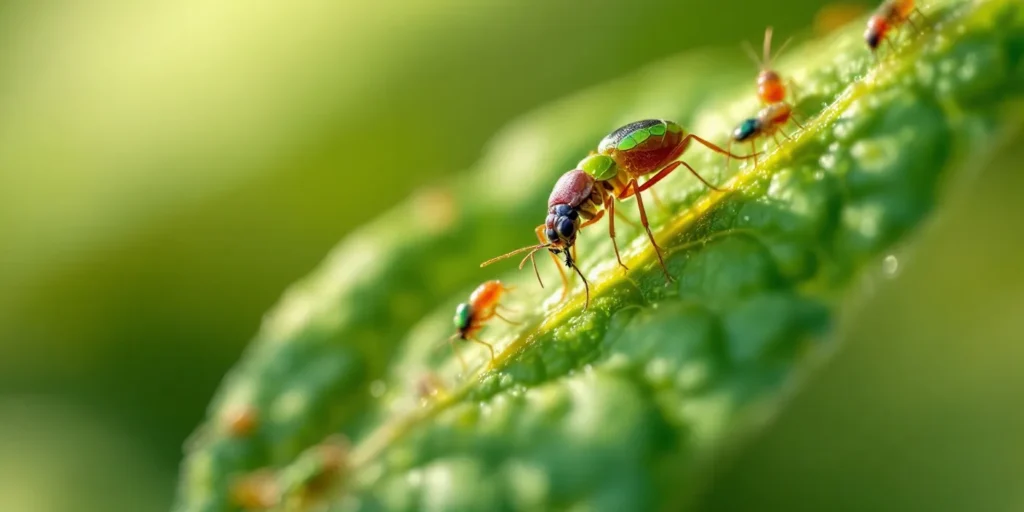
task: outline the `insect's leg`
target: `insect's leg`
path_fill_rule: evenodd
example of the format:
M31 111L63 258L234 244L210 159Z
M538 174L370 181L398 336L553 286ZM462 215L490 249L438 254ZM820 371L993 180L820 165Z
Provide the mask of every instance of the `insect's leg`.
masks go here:
M517 325L521 324L521 322L513 321L506 318L499 313L495 312L494 315L498 318L512 325Z
M718 146L694 134L689 134L684 137L683 142L688 139L692 139L700 143L709 149L718 153L729 155L738 159L745 159L754 158L756 155L751 155L741 156L733 154Z
M613 214L618 217L618 219L633 228L640 228L639 224L633 221L620 210L615 210Z
M591 219L586 221L581 224L577 231L581 230L586 227L596 223L604 217L605 211L601 210L596 214Z
M623 200L636 195L643 191L648 189L655 184L666 177L680 165L682 161L676 161L667 165L643 184L643 186L636 186L632 187L628 184L617 198ZM705 180L695 173L695 174L704 184L713 189L719 190L705 181ZM635 178L629 183L636 183Z
M906 20L909 25L915 30L915 33L921 33L921 30L919 26L915 23L913 21L909 16Z
M894 54L896 50L894 45L889 37L885 37L885 40L890 51L890 54Z
M790 98L794 98L798 95L798 91L800 91L800 88L796 81L791 78L793 77L787 77L785 81L788 91L789 89L789 94Z
M641 218L641 222L645 229L655 251L662 269L667 281L671 282L672 278L668 271L663 259L660 248L657 243L650 228L642 198L642 194L643 188L638 185L636 179L632 179L627 187L631 187L635 192L636 199ZM643 185L646 186L652 182L648 181ZM682 163L680 160L676 163Z
M682 161L675 161L665 167L649 179L642 185L631 190L627 187L623 194L619 196L619 199L624 199L649 189L654 185L663 179L676 169L680 165L685 165ZM690 172L701 181L704 185L713 190L721 192L727 190L714 186L707 181L691 167L687 165Z
M805 128L805 126L799 121L795 115L791 114L790 116L790 120L792 120L798 127L802 132Z
M923 23L927 26L931 27L931 22L929 18L923 12L919 7L915 7L911 13L912 15L916 13L919 17L923 19ZM908 18L909 21L909 15Z
M490 343L483 341L473 335L469 340L486 347L489 349L491 362L493 361L495 356L494 355L494 348Z
M656 207L664 213L671 213L667 206L662 202L657 194L657 190L652 189L648 192L650 192L650 196L654 203Z
M561 266L561 263L555 255L549 251L548 253L551 257L560 275L563 285L562 295L560 300L565 300L568 295L569 287L569 283L568 278ZM545 243L546 239L544 235L545 225L542 224L537 227L535 231L537 236L541 243Z
M468 373L468 368L465 361L460 354L456 346L455 340L459 335L454 335L448 340L452 349L453 353L459 361L463 371L463 375Z
M778 130L784 137L787 140L791 141L793 140L792 137L787 134L782 128L783 127L779 127Z
M726 170L728 170L731 162L731 157L732 153L731 152L733 143L733 139L730 137L727 147L728 148L726 152L726 167L725 165Z
M773 139L776 144L777 147L781 146L781 144L778 137L778 131L773 131L772 134Z
M496 310L503 311L509 313L515 314L519 312L519 310L507 307L500 303L496 305Z
M615 226L614 224L616 211L615 210L615 198L610 194L605 196L606 209L610 211L609 220L609 235L613 243L613 247L618 263L624 270L628 270L628 267L622 262L615 234Z

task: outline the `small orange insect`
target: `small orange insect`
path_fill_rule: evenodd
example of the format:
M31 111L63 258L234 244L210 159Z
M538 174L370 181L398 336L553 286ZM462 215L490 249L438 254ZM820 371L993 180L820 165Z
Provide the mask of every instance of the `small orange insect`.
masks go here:
M481 284L471 294L468 303L462 303L457 306L453 322L458 331L448 339L453 351L458 358L465 372L467 368L466 363L457 350L454 341L458 339L472 341L488 348L493 361L494 357L494 350L491 344L481 340L476 336L486 322L495 317L499 318L511 324L515 323L500 315L497 310L503 307L499 302L503 295L511 290L499 281L491 280Z
M254 407L246 405L240 405L230 409L224 413L222 420L226 428L227 433L233 437L242 438L247 437L253 433L258 426L259 420L258 412Z
M757 79L758 89L758 96L764 104L771 104L783 101L787 94L786 86L780 75L772 67L771 46L773 27L767 27L765 31L762 53L760 59L749 44L744 45L745 50L751 58L761 69ZM792 39L788 39L776 53L776 58L781 54Z
M910 23L916 31L921 31L909 17L915 12L924 18L923 13L915 5L914 0L886 0L875 12L868 21L867 28L864 35L865 40L872 52L876 51L882 40L886 40L892 49L892 45L887 38L887 34L893 29L897 28L905 22Z
M260 469L242 476L241 478L233 482L230 491L231 502L235 505L248 510L263 510L277 506L281 500L281 492L280 483L273 471L266 469Z

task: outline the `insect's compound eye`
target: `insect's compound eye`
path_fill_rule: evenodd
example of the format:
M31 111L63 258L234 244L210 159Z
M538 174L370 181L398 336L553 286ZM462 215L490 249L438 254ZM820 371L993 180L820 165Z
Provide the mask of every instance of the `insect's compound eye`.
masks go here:
M549 242L553 243L558 241L559 239L558 234L555 229L551 228L550 228L546 230L545 234Z
M565 204L560 204L555 207L554 211L557 216L565 216L569 215L572 211L572 209L569 205Z
M570 217L562 217L557 221L556 228L559 235L564 239L571 239L575 234L576 229L575 222Z
M558 218L558 216L554 214L550 214L546 217L545 226L548 229L553 229L555 223Z

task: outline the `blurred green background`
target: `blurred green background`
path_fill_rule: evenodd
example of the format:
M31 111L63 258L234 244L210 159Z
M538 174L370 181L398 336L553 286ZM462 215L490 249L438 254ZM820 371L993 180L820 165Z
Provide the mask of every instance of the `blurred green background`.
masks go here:
M765 25L773 24L780 35L809 32L823 1L797 0L783 4L745 1L409 0L267 3L183 0L175 2L17 2L0 4L0 412L0 511L155 511L169 508L183 441L200 420L216 386L284 288L313 268L336 241L422 185L471 165L496 130L522 112L663 58L698 46L733 46L740 60L739 41L759 42Z

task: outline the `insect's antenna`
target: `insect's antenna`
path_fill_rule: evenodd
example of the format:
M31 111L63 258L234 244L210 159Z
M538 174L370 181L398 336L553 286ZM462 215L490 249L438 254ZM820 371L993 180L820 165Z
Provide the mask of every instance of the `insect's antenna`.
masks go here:
M775 53L773 60L777 60L783 53L787 48L789 44L794 40L791 36L783 43Z
M745 40L742 46L743 50L747 53L748 57L754 62L757 67L761 69L765 69L764 64L758 56L750 43Z
M535 260L535 253L542 249L546 247L551 244L544 244L540 246L533 249L521 262L519 266L520 271L522 269L527 259L531 260L534 271L541 288L544 288L544 285L539 273L539 269Z
M766 69L770 67L771 61L771 44L773 29L771 26L768 26L765 31L763 43L762 66Z
M518 249L497 257L491 259L481 263L480 267L485 267L496 262L527 251L531 251L535 252L540 249L548 247L551 244L539 244L537 245L529 246Z
M572 265L572 267L579 276L583 282L585 287L585 304L583 309L585 310L588 308L590 296L589 283L580 270L577 265Z

